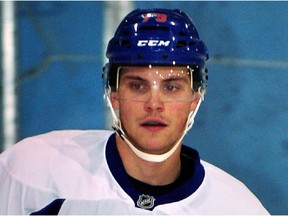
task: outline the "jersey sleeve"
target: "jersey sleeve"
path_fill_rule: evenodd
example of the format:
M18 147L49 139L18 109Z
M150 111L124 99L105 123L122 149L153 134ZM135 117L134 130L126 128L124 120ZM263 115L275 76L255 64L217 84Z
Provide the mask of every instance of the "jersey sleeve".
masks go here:
M0 156L0 215L11 215L9 214L17 215L19 214L23 215L32 213L35 209L39 209L47 204L47 201L55 199L53 191L46 188L42 178L39 177L45 172L38 169L36 157L34 150L36 145L40 147L39 139L29 138L22 141L16 144L7 150L3 152ZM42 183L44 187L38 187ZM34 184L35 182L39 182L39 184Z

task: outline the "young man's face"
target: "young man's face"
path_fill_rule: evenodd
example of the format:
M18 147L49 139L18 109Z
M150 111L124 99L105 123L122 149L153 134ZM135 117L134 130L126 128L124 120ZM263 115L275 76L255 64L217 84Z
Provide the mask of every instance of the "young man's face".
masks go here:
M118 86L116 92L111 93L111 97L113 108L119 110L119 116L123 130L125 131L126 135L136 148L147 153L154 154L161 154L166 152L171 149L180 138L182 136L189 113L194 110L199 99L198 94L193 92L191 87L191 76L189 70L185 67L179 67L164 66L160 67L125 67L121 68L118 78Z

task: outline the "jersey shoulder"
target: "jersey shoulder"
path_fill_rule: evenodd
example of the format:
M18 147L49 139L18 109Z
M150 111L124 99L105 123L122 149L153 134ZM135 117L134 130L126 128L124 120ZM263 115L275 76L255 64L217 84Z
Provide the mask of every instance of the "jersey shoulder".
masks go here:
M1 161L4 161L12 158L16 160L22 160L24 156L25 158L28 157L32 159L35 157L40 157L37 155L41 154L51 157L55 151L64 153L72 149L83 150L95 145L96 143L100 143L107 140L112 133L112 131L100 130L63 130L61 131L53 131L46 133L29 137L22 140L17 143L2 153L0 157Z
M113 131L97 130L65 130L61 131L54 131L24 139L5 151L0 156L0 161L3 170L4 168L9 175L18 180L32 185L42 181L44 182L51 177L51 173L55 174L57 170L68 170L76 169L73 171L89 169L91 166L91 155L95 154L103 156L105 154L98 154L105 151L105 143ZM30 177L34 175L34 179Z
M213 212L217 214L218 210L224 211L229 214L258 214L265 215L269 214L268 212L259 200L250 190L244 183L239 180L223 170L205 161L200 161L204 167L205 171L205 177L203 182L201 186L198 191L203 195L200 196L205 197L205 194L209 194L204 202L209 203L210 208L214 210Z

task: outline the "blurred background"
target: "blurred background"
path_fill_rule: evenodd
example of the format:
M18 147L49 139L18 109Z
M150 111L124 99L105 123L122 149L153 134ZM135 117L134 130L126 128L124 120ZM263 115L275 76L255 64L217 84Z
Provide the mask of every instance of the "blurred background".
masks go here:
M0 152L4 150L23 138L54 130L71 129L110 129L110 114L103 99L101 74L105 59L105 47L119 22L127 13L136 8L164 7L173 9L178 8L187 12L195 23L201 37L208 47L211 56L208 62L209 76L208 91L204 102L200 108L193 128L185 138L184 143L198 150L202 158L220 167L245 183L258 197L271 214L288 214L288 97L288 61L287 53L288 47L288 2L249 2L201 1L197 2L181 1L114 1L63 2L51 1L14 2L6 1L1 3L1 71L0 76L1 84L0 97L1 101Z

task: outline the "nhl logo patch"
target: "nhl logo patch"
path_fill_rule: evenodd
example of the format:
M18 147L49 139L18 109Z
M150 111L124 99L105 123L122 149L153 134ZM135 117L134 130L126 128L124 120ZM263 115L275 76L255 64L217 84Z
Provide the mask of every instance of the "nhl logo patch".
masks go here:
M154 204L155 198L152 196L141 194L143 195L140 195L138 200L137 202L137 206L143 209L150 209L154 207Z

